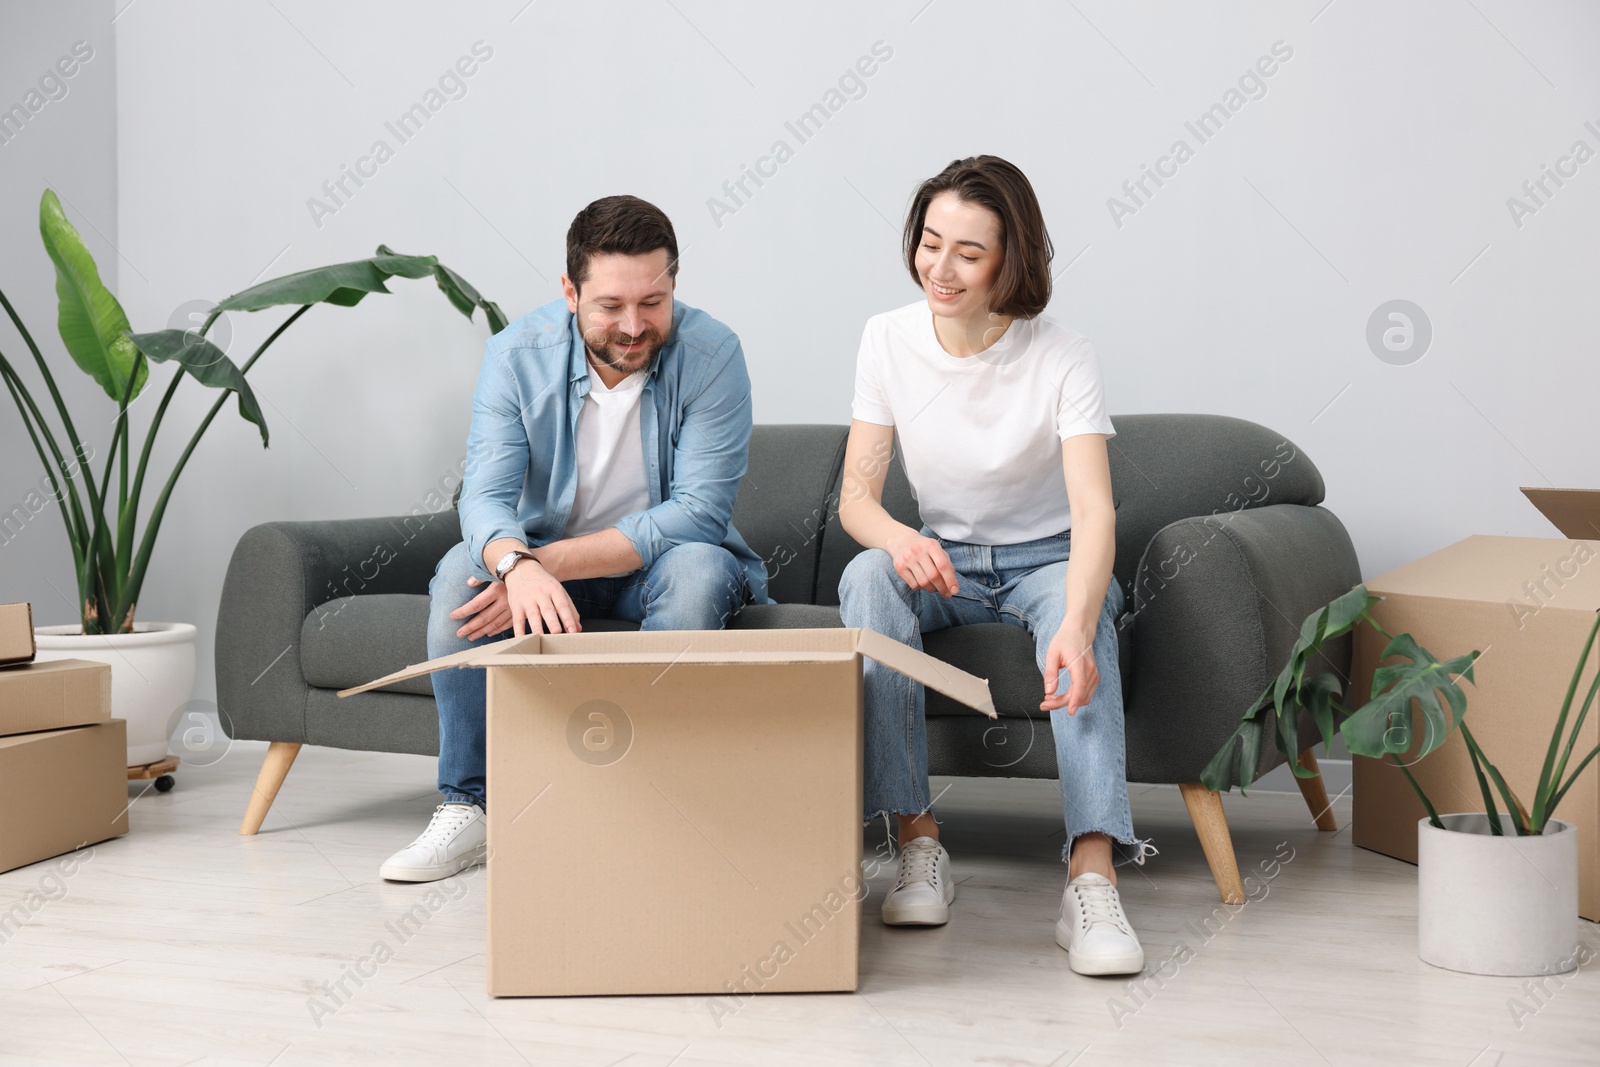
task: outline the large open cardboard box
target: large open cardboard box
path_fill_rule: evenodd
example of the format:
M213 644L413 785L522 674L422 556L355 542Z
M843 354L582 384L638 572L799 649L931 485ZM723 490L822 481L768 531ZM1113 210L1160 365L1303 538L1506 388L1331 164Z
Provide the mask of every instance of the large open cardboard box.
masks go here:
M440 669L487 669L488 791L488 993L498 996L669 993L743 997L756 992L853 991L856 987L862 874L862 656L867 656L994 718L987 682L874 632L856 629L580 633L513 638L419 664L339 694L344 696Z
M1477 535L1365 582L1370 593L1385 598L1370 613L1390 633L1410 632L1420 645L1442 660L1479 650L1473 684L1462 682L1468 698L1467 719L1477 740L1523 802L1530 803L1566 689L1600 605L1600 541ZM1353 762L1353 839L1356 845L1414 863L1417 855L1417 822L1426 815L1398 767L1357 756ZM1586 919L1600 920L1600 855L1596 848L1600 819L1600 767L1591 765L1563 800L1554 817L1574 824L1578 832L1580 875L1579 913ZM1409 768L1440 813L1485 810L1463 740L1457 732L1439 750ZM1355 633L1351 699L1365 700L1384 641L1371 627L1361 624ZM1592 710L1580 735L1573 763L1595 745L1600 732L1600 708ZM1573 714L1595 674L1597 656L1591 656L1574 702Z

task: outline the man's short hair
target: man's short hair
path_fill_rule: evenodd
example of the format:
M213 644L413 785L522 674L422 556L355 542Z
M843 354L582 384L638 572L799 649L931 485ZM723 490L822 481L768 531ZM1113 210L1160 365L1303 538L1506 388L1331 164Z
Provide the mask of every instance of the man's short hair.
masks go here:
M567 232L567 275L578 290L587 276L590 256L601 254L644 255L659 249L666 249L668 254L667 276L675 278L678 268L678 247L673 227L666 214L654 205L638 197L627 195L614 195L593 201L576 215Z
M941 172L920 185L913 198L903 233L904 259L915 283L923 285L915 262L929 204L939 193L951 192L958 200L983 206L998 216L1003 261L990 291L990 312L1025 319L1041 314L1050 299L1052 284L1050 265L1053 249L1034 190L1025 175L1016 166L998 156L982 155L953 161Z

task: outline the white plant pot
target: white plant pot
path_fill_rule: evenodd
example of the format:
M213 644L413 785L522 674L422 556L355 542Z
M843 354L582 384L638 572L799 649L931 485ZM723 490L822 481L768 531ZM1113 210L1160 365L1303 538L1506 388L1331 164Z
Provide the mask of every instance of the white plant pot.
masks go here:
M1518 976L1567 973L1578 967L1578 869L1577 836L1571 824L1550 819L1542 836L1516 836L1506 815L1499 817L1511 836L1493 836L1484 813L1443 814L1444 831L1432 826L1426 817L1418 822L1418 954L1423 961L1445 969L1484 975Z
M135 766L155 762L167 756L171 727L191 698L195 676L195 626L185 623L135 623L133 634L83 635L79 625L35 627L38 660L84 659L108 664L111 669L111 715L127 720L128 766Z

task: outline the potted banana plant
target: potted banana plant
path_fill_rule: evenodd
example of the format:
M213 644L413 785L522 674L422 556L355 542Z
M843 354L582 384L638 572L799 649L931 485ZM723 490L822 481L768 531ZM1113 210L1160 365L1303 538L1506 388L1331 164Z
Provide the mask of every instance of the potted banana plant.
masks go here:
M1465 720L1467 697L1459 682L1471 682L1477 650L1442 662L1406 634L1390 635L1368 612L1378 599L1360 585L1305 619L1287 663L1200 776L1204 785L1222 791L1250 783L1267 737L1286 755L1297 778L1316 775L1298 765L1300 716L1309 714L1327 745L1336 728L1353 754L1388 761L1400 768L1427 813L1418 826L1418 954L1425 962L1448 969L1488 975L1562 974L1578 967L1578 836L1571 824L1553 818L1556 808L1600 752L1600 745L1579 756L1578 741L1600 687L1600 670L1576 710L1572 707L1600 631L1600 612L1579 655L1554 725L1530 804L1525 804L1481 748ZM1408 768L1437 749L1457 729L1466 747L1483 800L1483 812L1440 814ZM1328 642L1346 634L1363 621L1387 641L1377 667L1366 702L1353 708L1342 703L1342 683L1331 671L1307 673Z
M36 628L40 659L79 658L99 660L112 665L112 714L128 720L129 766L144 766L165 759L173 721L190 700L194 677L194 627L191 623L136 620L136 608L173 490L198 444L231 395L241 416L257 427L264 448L269 444L269 431L246 374L285 331L318 304L352 308L371 293L388 293L387 280L433 278L450 303L470 319L481 308L493 333L507 325L500 308L433 256L400 255L381 244L373 257L299 272L251 286L215 305L197 330L170 329L134 334L120 302L102 282L92 256L52 190L45 189L40 202L40 233L56 276L59 336L68 356L115 402L115 425L97 477L91 443L83 440L59 389L50 362L2 290L0 303L33 361L43 385L44 404L0 347L0 373L45 472L49 491L27 505L36 512L57 504L72 554L78 623ZM220 392L168 471L152 469L152 450L174 395L186 378ZM276 307L293 309L240 366L206 335L225 312L256 312ZM129 406L149 387L157 363L173 368L142 439L135 445ZM147 481L160 486L152 503L146 498Z

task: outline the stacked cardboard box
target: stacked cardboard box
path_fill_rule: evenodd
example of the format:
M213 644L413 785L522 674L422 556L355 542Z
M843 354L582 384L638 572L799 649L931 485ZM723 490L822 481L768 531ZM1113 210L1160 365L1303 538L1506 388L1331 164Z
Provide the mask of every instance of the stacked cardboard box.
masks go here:
M1476 535L1365 582L1370 594L1384 598L1371 614L1390 634L1410 633L1421 646L1442 660L1479 650L1472 683L1462 683L1468 699L1467 719L1477 740L1522 801L1530 804L1563 699L1600 602L1600 493L1575 490L1523 490L1566 535L1566 539ZM1394 764L1356 757L1353 769L1353 838L1355 845L1415 863L1419 821L1426 814L1400 770ZM1600 767L1591 765L1563 800L1554 817L1574 824L1578 832L1580 875L1579 914L1600 921ZM1459 732L1434 753L1408 767L1440 813L1483 811L1481 793ZM1355 634L1352 691L1367 695L1385 642L1373 628L1361 624ZM1573 766L1600 738L1600 710L1592 709L1578 738ZM1591 655L1574 702L1573 716L1596 673L1596 658ZM1423 728L1419 717L1412 726L1419 739Z
M0 605L0 777L0 873L127 833L126 722L110 718L110 668L104 664L71 659L35 664L29 605Z

